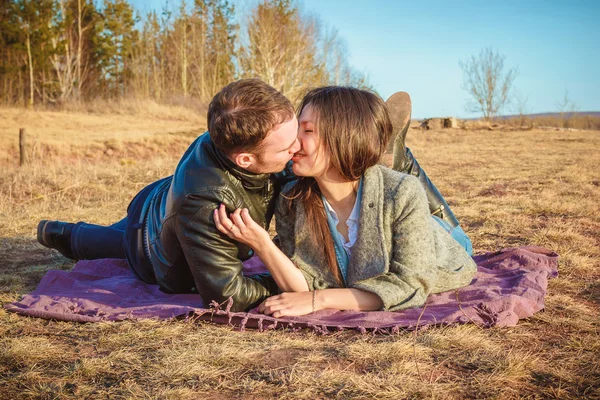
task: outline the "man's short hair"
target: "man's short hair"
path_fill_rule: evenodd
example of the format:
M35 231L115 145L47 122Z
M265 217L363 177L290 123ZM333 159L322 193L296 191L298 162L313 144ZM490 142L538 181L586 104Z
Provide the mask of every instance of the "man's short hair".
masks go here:
M290 101L282 94L274 88L258 79L242 79L228 85L215 95L209 106L207 117L209 133L212 141L220 150L227 154L238 151L260 153L260 145L266 137L276 126L293 118L294 110Z

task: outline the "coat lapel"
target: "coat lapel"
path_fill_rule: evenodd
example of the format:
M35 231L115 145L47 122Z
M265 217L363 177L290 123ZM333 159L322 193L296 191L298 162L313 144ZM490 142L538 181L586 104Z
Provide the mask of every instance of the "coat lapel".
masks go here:
M347 286L351 286L356 282L387 272L389 268L389 256L385 248L386 237L384 231L384 219L383 178L379 166L375 166L368 169L365 173L363 181L363 191L360 212L358 235L357 240L352 248L348 273L348 279Z
M336 284L335 279L327 267L324 247L315 246L313 239L310 235L310 231L306 227L307 216L301 201L295 200L296 222L294 231L296 248L292 259L297 265L301 263L303 269L311 275L323 286L327 282L329 287Z

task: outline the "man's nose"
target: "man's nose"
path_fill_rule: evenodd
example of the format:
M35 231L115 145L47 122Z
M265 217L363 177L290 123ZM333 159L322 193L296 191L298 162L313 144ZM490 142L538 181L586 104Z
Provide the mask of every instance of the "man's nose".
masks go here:
M296 140L290 151L292 152L290 153L295 153L299 151L301 147L301 145L299 139L296 139Z

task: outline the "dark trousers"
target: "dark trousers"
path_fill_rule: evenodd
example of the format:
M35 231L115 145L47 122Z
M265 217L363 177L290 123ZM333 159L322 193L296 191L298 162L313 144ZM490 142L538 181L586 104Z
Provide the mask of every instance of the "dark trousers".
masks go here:
M77 223L71 233L71 246L74 257L79 260L91 259L114 258L127 259L132 271L144 282L156 284L156 277L146 249L143 226L143 220L147 210L147 199L151 199L155 190L169 182L172 177L168 177L159 180L147 186L138 193L130 203L127 210L127 217L109 226L96 225L83 222Z
M71 247L74 257L79 260L86 260L106 258L126 258L125 247L125 233L127 226L127 216L125 218L109 226L105 226L90 224L82 222L77 223L73 229L71 235Z

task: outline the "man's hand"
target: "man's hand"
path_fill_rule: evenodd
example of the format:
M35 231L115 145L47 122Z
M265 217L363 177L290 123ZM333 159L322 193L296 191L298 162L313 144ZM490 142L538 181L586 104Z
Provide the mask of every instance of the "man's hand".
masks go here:
M234 240L250 246L255 252L259 253L273 242L272 241L267 231L254 221L246 208L242 209L237 209L227 217L226 207L222 204L214 212L214 219L216 227L219 231L225 234L230 238Z
M259 312L272 316L276 318L284 316L296 316L305 315L320 309L319 307L320 303L318 296L315 299L315 308L313 311L313 292L309 291L303 292L288 292L267 298L264 302L260 304L258 308Z

